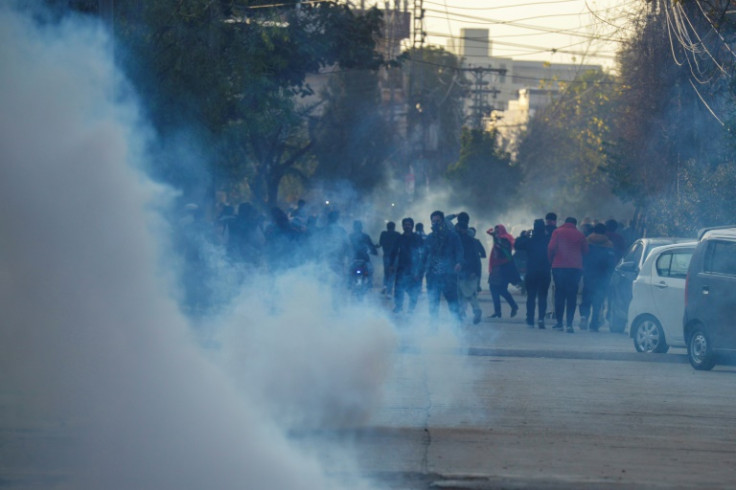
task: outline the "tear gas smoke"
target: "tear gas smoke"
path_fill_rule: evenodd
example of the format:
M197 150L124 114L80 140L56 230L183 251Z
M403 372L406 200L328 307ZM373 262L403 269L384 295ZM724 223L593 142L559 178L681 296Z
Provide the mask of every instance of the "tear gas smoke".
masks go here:
M22 469L38 477L65 460L61 474L70 488L144 489L227 488L329 489L335 487L317 461L297 451L266 410L279 405L279 397L292 388L275 394L251 389L244 395L218 365L217 354L198 348L175 301L167 295L169 274L161 269L161 247L153 236L168 231L154 212L171 193L140 174L144 142L135 104L120 95L129 93L103 47L109 42L98 25L78 19L47 26L7 6L0 8L0 106L0 229L4 230L0 248L0 385L3 430L57 428L65 434L64 443L28 452L34 467ZM320 399L330 393L326 385L313 393L308 407L337 407L345 416L377 392L390 359L393 337L379 318L372 343L363 338L373 317L363 317L354 333L336 332L315 316L310 322L285 309L278 313L241 306L245 313L239 326L246 330L253 321L275 330L250 332L245 338L262 344L261 352L252 343L246 380L259 380L261 388L296 382L289 374L310 369L307 360L286 372L287 357L277 350L286 345L290 358L317 352L319 342L342 342L342 349L329 348L361 362L356 371L345 370L337 387L354 386L362 393L349 392L348 400ZM275 402L258 404L247 398L258 394ZM282 373L269 372L266 359L270 354L272 365L285 369ZM307 384L324 374L317 370L301 379ZM284 330L291 322L300 328L294 331ZM328 369L347 361L339 357ZM350 487L366 487L357 480Z

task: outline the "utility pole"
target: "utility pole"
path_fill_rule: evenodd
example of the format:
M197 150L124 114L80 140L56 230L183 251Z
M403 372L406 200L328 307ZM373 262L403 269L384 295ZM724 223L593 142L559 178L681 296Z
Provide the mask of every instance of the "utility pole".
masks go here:
M492 73L505 74L507 70L488 67L469 67L460 70L470 73L473 78L473 87L470 91L469 95L472 101L470 118L472 128L477 129L482 129L482 121L484 114L489 114L493 107L487 101L487 95L490 94L495 98L500 91L495 88L486 88L490 83L484 79L486 74Z
M423 49L426 33L424 29L424 15L423 0L413 0L412 25L412 60L410 65L407 100L412 107L407 107L407 136L406 167L407 175L415 175L426 176L428 165L426 161L426 136L427 130L422 110L421 99L417 102L416 93L423 94L423 76L421 68L417 73L417 64L423 56ZM415 111L418 113L418 122L416 116L410 119L409 114Z
M423 22L424 18L423 0L414 0L413 17L413 28L412 47L415 49L422 49L426 35Z

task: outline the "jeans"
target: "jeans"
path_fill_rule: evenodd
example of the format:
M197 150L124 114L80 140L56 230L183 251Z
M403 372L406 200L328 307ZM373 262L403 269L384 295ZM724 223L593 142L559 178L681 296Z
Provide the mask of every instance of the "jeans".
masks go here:
M575 313L580 279L582 274L582 270L573 268L553 268L552 273L555 284L555 312L557 324L562 325L566 313L566 323L567 327L572 327Z
M421 278L418 279L413 276L410 271L398 271L396 274L396 278L394 290L394 299L396 311L400 311L403 307L405 293L409 296L409 312L413 312L416 306L421 286Z
M527 309L526 319L528 324L533 324L535 319L535 303L538 303L538 320L543 320L547 312L547 300L548 292L551 281L551 274L549 270L541 271L526 272L525 281L527 295L527 299L526 303Z
M504 297L513 310L518 309L518 306L511 294L508 290L508 284L509 283L505 282L501 284L489 284L489 286L493 302L494 310L494 314L499 315L501 314L501 306L500 297Z
M579 310L581 316L590 318L590 330L597 330L599 326L602 315L603 306L607 293L609 276L594 276L592 275L583 277L583 286L581 303Z
M456 318L459 318L458 298L457 289L457 273L447 273L443 274L427 274L427 290L430 316L434 317L438 317L440 298L444 296L450 311Z

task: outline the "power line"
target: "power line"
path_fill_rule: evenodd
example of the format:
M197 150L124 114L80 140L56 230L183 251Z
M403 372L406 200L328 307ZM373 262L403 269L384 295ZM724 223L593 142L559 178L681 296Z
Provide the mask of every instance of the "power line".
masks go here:
M535 53L530 53L528 54L543 53L548 52L553 54L558 53L576 55L588 55L608 59L615 59L615 55L611 54L598 54L592 55L584 51L575 51L566 49L566 48L586 43L583 41L577 42L560 48L537 46L533 45L496 41L489 39L488 44L496 44L504 46L534 50ZM427 35L438 37L451 37L455 39L462 39L480 41L475 38L450 36L444 33L428 32Z
M514 21L509 21L497 19L479 17L460 14L452 14L466 20L472 20L476 23L480 24L497 25L501 25L514 27L547 33L558 34L563 34L597 40L613 42L619 42L619 39L605 38L588 34L584 34L574 29L562 29L521 23ZM442 11L431 9L426 9L427 12L437 13L442 14ZM596 24L591 24L587 26L593 26ZM439 17L443 19L444 17Z
M462 10L472 10L476 11L495 10L499 10L511 8L526 7L533 6L548 5L573 2L577 2L580 0L551 0L553 1L540 2L536 2L490 7L467 7L453 6L453 9ZM426 3L437 5L440 5L434 2L428 1Z

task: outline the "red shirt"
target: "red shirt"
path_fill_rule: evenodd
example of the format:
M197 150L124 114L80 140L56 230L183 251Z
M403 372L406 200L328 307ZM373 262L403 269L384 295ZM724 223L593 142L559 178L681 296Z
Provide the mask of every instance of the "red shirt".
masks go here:
M584 235L571 223L566 223L553 231L548 247L548 255L552 268L568 268L583 269L583 255L588 253L589 249L587 241Z

